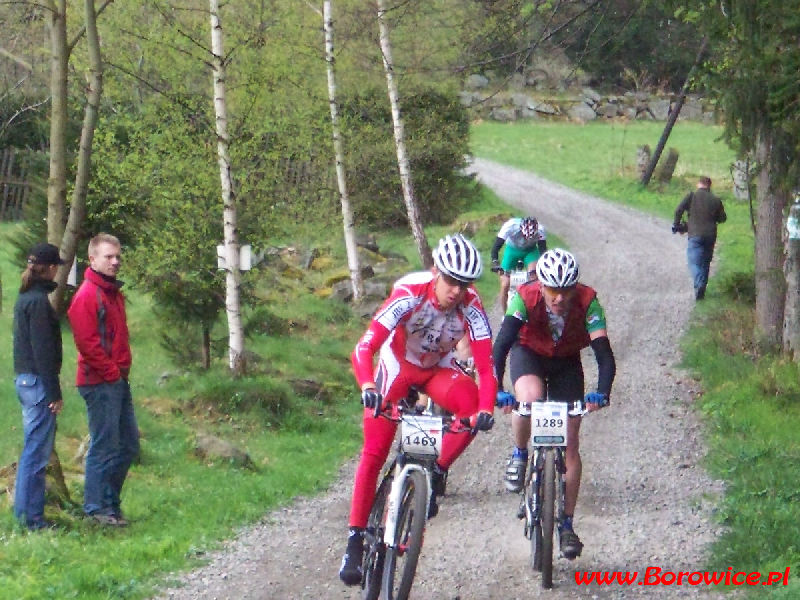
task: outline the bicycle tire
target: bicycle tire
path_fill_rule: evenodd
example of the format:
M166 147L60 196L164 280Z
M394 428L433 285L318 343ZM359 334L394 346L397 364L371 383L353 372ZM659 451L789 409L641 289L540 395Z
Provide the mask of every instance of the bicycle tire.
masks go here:
M556 475L554 449L546 450L542 475L541 488L541 533L542 537L541 556L542 586L547 589L552 588L553 549L554 533L555 505L555 497Z
M362 566L363 573L362 588L362 600L378 600L381 590L381 586L385 557L385 546L383 539L386 503L393 479L393 467L389 470L390 474L384 477L376 492L367 523L367 529L370 533L370 542L364 554Z
M538 572L541 572L542 568L542 532L541 523L538 519L532 524L530 532L531 552L531 565L533 569Z
M427 479L423 472L415 470L410 472L404 482L398 510L397 528L391 546L386 548L383 577L383 600L408 600L422 546L425 523L427 517L428 491Z

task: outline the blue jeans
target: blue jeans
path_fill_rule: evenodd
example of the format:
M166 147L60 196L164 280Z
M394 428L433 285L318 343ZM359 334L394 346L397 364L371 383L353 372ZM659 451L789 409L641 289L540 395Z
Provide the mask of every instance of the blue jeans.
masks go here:
M693 280L695 294L704 295L708 281L710 265L712 260L715 242L715 237L697 236L688 238L687 253L687 258L690 274Z
M40 378L34 374L18 374L15 380L15 386L22 409L24 441L23 449L18 463L15 488L14 514L19 521L29 527L36 527L44 522L46 468L53 450L56 428L56 417L48 406L44 386Z
M90 440L90 444L85 463L84 508L86 514L120 515L120 494L131 463L139 453L139 432L134 413L129 383L124 378L115 382L83 386L78 388L80 394L86 402Z

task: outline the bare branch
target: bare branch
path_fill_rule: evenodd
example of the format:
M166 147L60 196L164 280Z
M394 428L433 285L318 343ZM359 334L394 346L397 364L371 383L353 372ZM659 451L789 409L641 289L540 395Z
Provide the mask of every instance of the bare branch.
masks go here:
M10 52L4 48L0 47L0 55L4 56L10 59L16 63L31 72L33 69L32 65L26 61Z

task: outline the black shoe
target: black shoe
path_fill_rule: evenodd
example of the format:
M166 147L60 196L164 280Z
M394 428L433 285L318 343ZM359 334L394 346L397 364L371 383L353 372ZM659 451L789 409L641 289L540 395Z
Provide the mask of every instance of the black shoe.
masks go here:
M58 525L52 521L44 520L37 520L31 522L27 524L27 529L32 532L44 530L48 530L57 529Z
M696 301L703 300L705 296L706 288L707 287L703 286L695 289L695 297Z
M348 539L346 551L343 557L339 572L339 576L341 580L345 585L352 586L360 584L362 580L363 538L363 532L357 531L351 531Z
M435 495L442 496L445 494L448 471L437 464L435 464L431 474L431 480L432 490Z
M431 494L429 503L428 510L427 518L430 519L436 516L439 512L439 508L437 499L437 495L435 491Z
M581 555L583 545L576 533L571 529L565 529L563 528L559 530L560 548L562 555L571 561Z

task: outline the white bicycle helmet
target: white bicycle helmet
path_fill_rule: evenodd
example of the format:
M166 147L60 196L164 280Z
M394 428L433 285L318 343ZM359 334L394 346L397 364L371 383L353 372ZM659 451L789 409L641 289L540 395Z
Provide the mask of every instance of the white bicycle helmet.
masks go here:
M460 234L446 236L439 241L438 248L432 252L434 263L440 272L462 282L472 282L478 279L482 273L482 263L480 254L473 243Z
M533 238L536 233L538 229L538 221L533 217L525 217L521 219L520 226L520 231L525 239L529 239Z
M559 288L569 287L574 285L578 282L579 272L578 264L574 256L566 250L560 248L556 248L547 251L537 260L536 269L537 277L542 284L548 287Z

